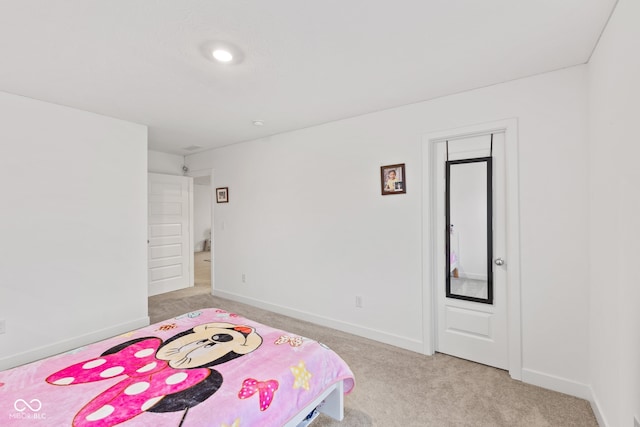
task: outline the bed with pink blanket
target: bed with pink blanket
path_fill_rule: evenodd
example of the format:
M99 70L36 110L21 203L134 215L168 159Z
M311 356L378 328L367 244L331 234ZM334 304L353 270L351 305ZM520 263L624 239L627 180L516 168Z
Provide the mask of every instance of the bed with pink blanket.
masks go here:
M354 388L353 374L341 358L321 343L266 326L220 309L203 309L68 352L0 373L0 426L41 425L99 427L115 425L132 426L205 426L209 427L290 426L306 425L306 417L318 410L342 420L343 396Z

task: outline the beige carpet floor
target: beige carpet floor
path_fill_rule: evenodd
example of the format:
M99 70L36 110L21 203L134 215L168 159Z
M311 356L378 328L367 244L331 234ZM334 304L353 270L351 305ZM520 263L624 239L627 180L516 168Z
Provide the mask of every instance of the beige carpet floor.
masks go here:
M212 253L204 251L194 253L194 278L195 286L204 287L211 287L211 261Z
M200 308L211 307L221 308L268 325L320 341L333 349L348 363L356 377L356 389L345 398L345 418L341 424L321 414L312 427L391 426L439 426L510 427L514 426L567 427L594 427L598 426L588 401L512 380L507 372L442 354L426 356L335 330L210 295L209 263L201 260L208 259L209 253L202 253L200 262L207 265L199 270L203 276L195 279L197 286L149 298L149 313L153 324Z

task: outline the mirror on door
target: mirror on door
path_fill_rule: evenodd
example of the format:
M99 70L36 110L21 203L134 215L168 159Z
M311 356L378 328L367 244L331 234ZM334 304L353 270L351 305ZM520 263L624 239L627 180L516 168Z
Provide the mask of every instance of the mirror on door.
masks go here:
M446 297L491 304L493 300L492 247L492 157L483 157L470 159L446 161L446 233Z

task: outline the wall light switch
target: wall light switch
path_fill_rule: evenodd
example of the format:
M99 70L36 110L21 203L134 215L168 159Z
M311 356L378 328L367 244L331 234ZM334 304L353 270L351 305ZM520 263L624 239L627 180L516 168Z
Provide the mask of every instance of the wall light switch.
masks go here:
M2 334L6 333L6 323L4 319L3 319L1 320L0 321L0 334Z
M356 308L362 308L362 297L360 296L356 296L355 300L355 304Z

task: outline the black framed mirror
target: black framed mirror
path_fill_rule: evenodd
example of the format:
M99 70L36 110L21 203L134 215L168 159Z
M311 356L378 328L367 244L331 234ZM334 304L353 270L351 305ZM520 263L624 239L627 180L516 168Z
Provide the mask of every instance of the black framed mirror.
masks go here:
M446 251L446 297L489 304L493 304L493 272L492 268L493 248L492 213L492 157L482 157L469 159L446 161L445 213L446 217L445 243Z

